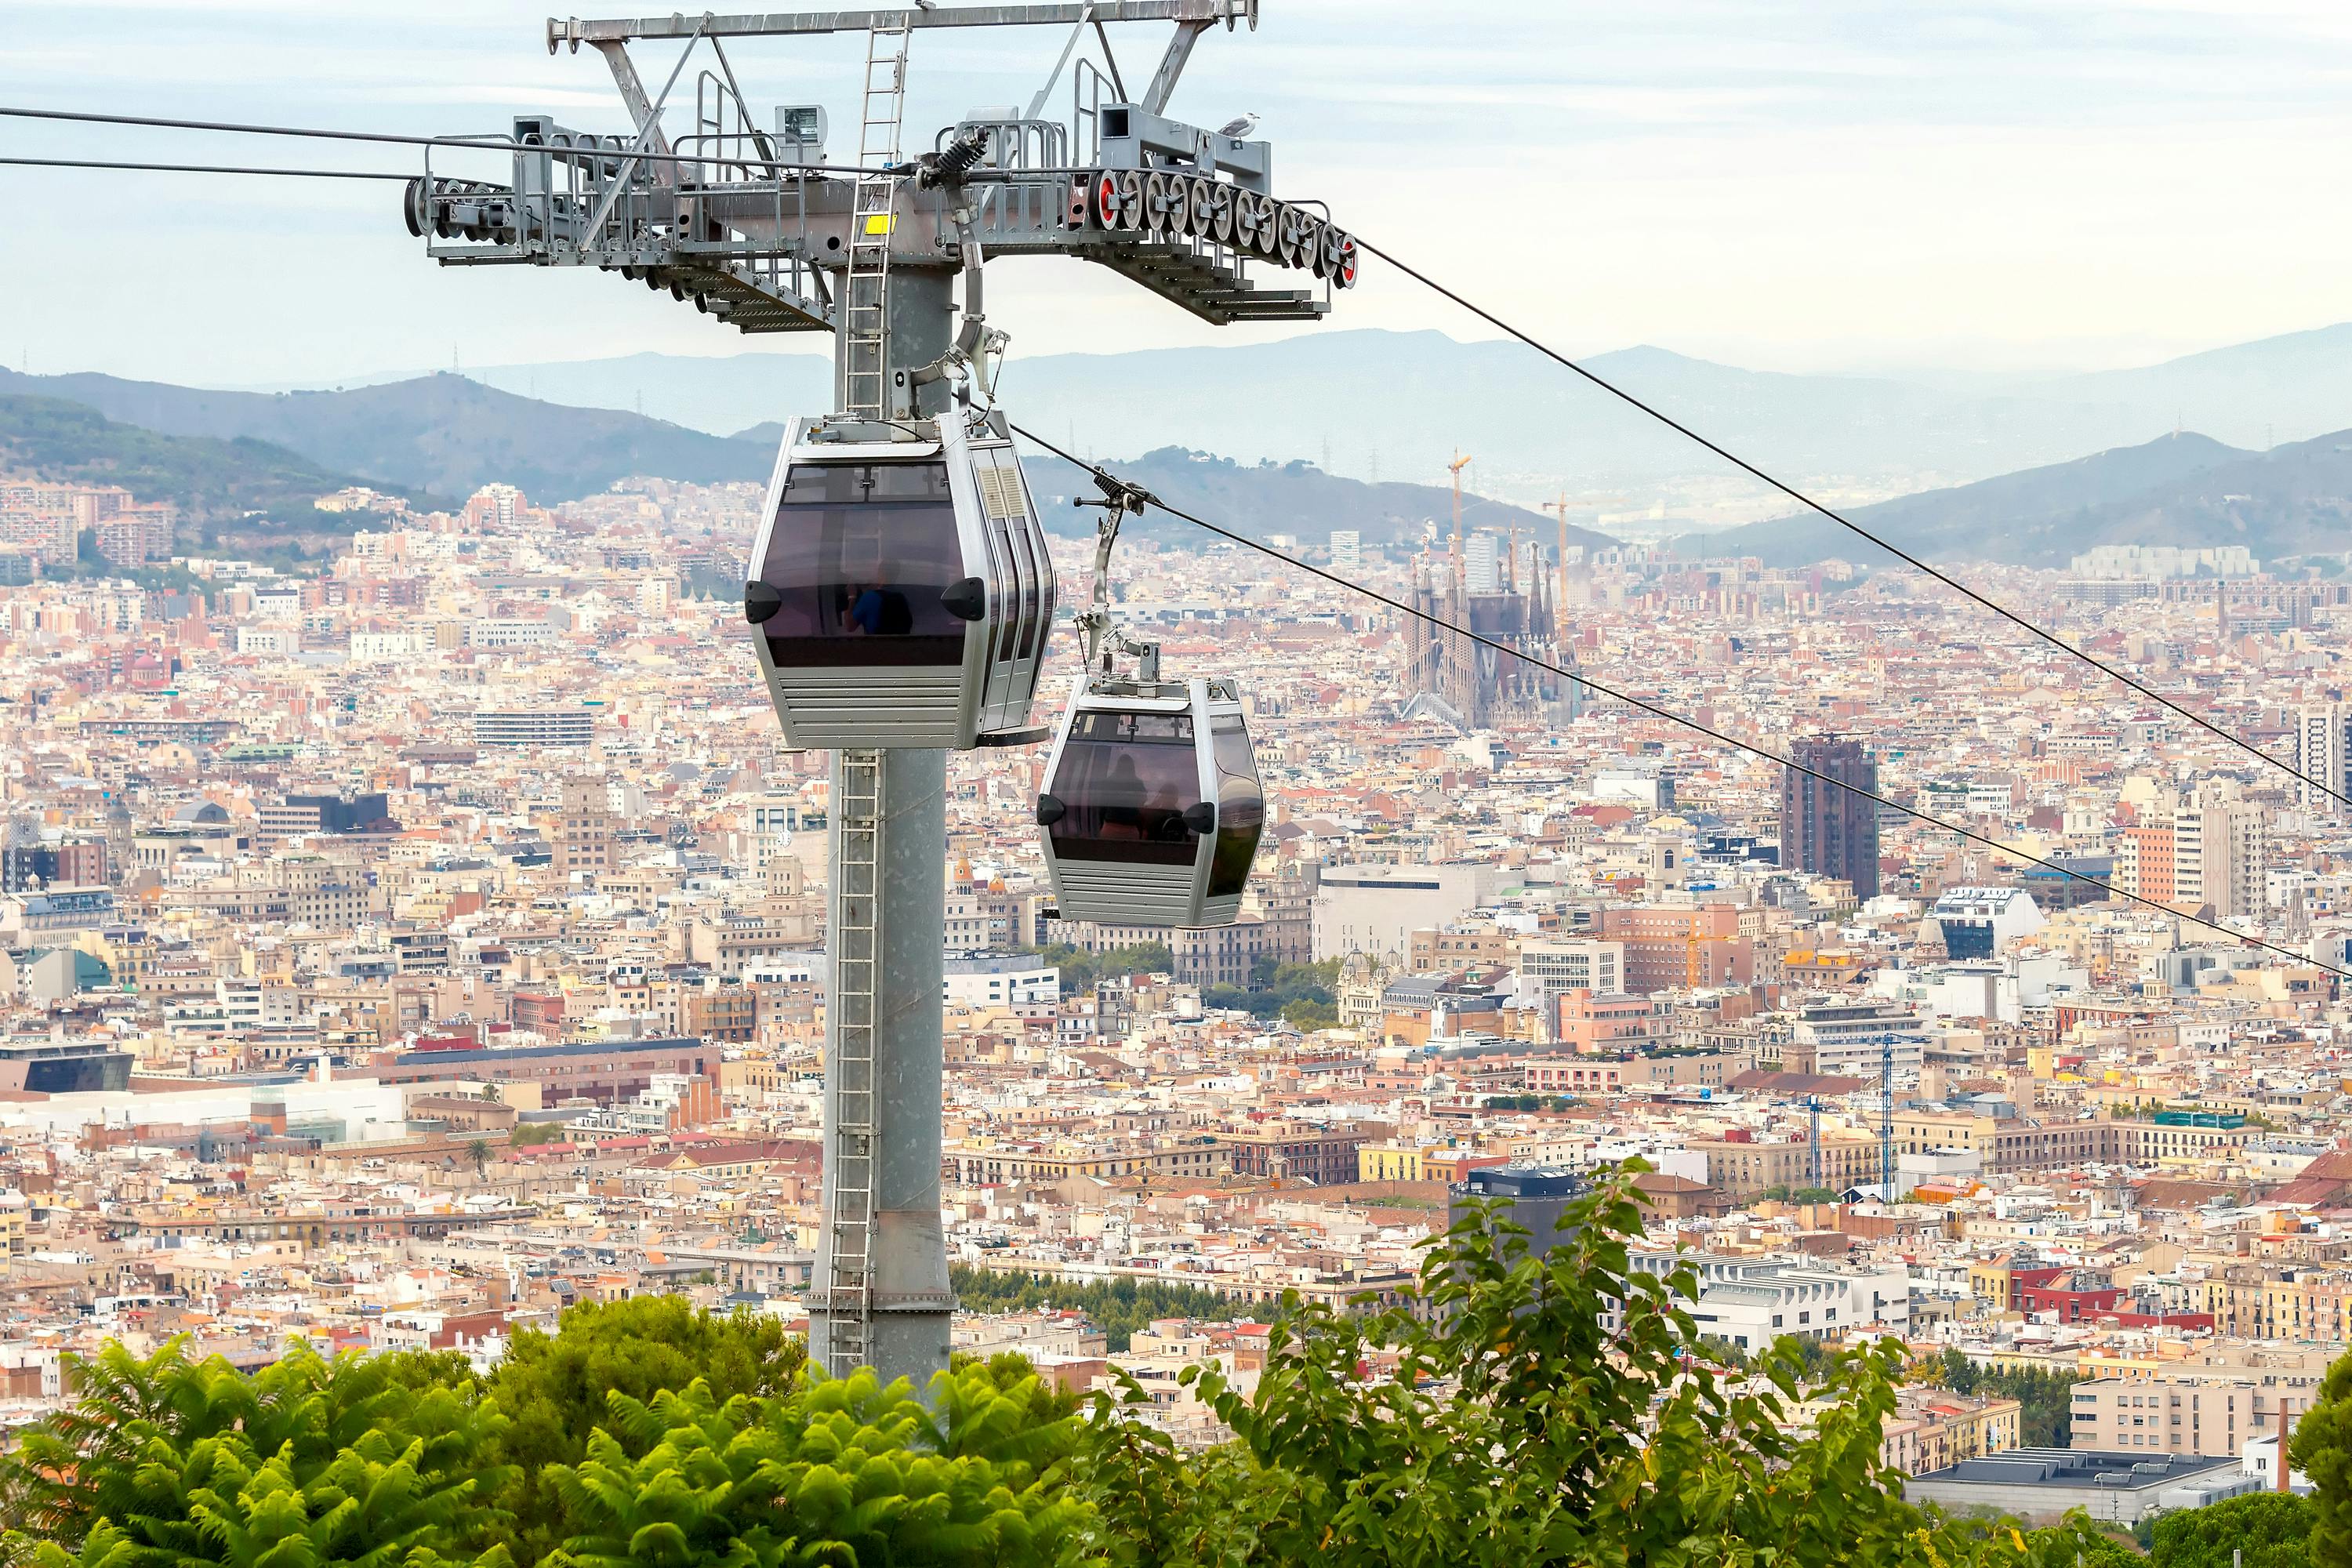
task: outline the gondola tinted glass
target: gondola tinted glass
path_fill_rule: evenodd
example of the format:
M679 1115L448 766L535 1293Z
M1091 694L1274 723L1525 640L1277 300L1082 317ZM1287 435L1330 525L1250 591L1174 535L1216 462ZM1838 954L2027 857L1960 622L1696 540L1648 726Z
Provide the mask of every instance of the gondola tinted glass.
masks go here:
M1049 790L1064 805L1064 815L1048 828L1055 854L1068 859L1182 866L1195 860L1199 837L1182 820L1187 808L1201 803L1201 787L1191 714L1086 711L1076 716Z
M1251 742L1242 720L1234 716L1219 716L1212 723L1212 748L1217 787L1217 832L1207 889L1211 898L1236 895L1244 890L1263 827L1265 806L1263 789L1255 766Z
M779 667L954 665L962 660L966 623L942 603L942 595L966 576L945 465L938 462L793 465L789 473L760 577L782 600L761 627Z

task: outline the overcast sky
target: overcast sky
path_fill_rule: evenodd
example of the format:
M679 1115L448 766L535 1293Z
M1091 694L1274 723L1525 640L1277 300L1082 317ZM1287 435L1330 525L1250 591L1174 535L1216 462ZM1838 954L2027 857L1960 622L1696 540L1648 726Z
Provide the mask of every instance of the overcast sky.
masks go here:
M1328 198L1341 222L1582 353L1643 342L1764 369L2101 368L2352 319L2352 205L2343 200L2343 150L2352 143L2352 5L2249 0L1937 4L1925 0L1656 0L1647 5L1266 0L1260 31L1213 35L1197 52L1171 112L1206 125L1254 110L1276 145L1278 191ZM629 353L814 350L808 339L746 339L618 279L517 268L435 268L399 223L393 184L0 170L0 361L217 385L333 380L386 370ZM543 7L497 0L78 1L11 6L0 39L0 103L407 132L498 132L514 111L549 111L584 130L624 127L602 60L543 48ZM1094 269L1014 258L991 268L991 316L1028 353L1221 341L1218 332ZM1025 101L1063 42L1057 30L919 34L911 64L910 145L966 106ZM0 153L412 169L411 150L0 121ZM836 129L850 121L862 38L740 43L730 51L753 100L825 101ZM1368 264L1365 287L1341 298L1335 322L1486 335L1475 321ZM1112 30L1129 77L1148 75L1166 29L1139 25ZM676 47L646 45L639 70L657 84Z

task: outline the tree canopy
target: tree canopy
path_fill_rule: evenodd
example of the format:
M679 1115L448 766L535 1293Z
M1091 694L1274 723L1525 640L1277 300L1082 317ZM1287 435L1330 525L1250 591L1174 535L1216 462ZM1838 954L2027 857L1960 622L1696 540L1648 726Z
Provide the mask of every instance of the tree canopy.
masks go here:
M2157 1518L2149 1532L2151 1568L2307 1568L2324 1560L2311 1553L2315 1508L2309 1500L2290 1493L2259 1492L2194 1509L2170 1510Z
M1663 1276L1633 1267L1628 1242L1643 1230L1633 1165L1566 1206L1553 1246L1538 1254L1499 1211L1475 1205L1427 1255L1421 1279L1424 1309L1349 1317L1297 1303L1279 1324L1256 1387L1246 1394L1214 1363L1188 1366L1178 1379L1234 1433L1233 1443L1195 1454L1125 1415L1160 1399L1129 1380L1121 1397L1103 1396L1072 1471L1102 1518L1096 1538L1111 1563L1177 1567L1315 1563L1327 1568L1560 1564L2008 1564L2059 1568L2098 1542L2082 1522L2046 1531L1938 1519L1907 1504L1879 1448L1903 1355L1893 1342L1842 1353L1812 1378L1791 1340L1780 1340L1748 1373L1722 1369L1697 1353L1696 1279L1687 1263Z
M1698 1286L1687 1264L1663 1275L1634 1264L1642 1215L1630 1166L1570 1204L1548 1251L1492 1206L1475 1205L1426 1256L1418 1310L1341 1314L1319 1304L1284 1303L1254 1385L1220 1362L1198 1362L1149 1394L1131 1378L1081 1407L1018 1356L956 1360L925 1389L824 1376L772 1320L714 1317L662 1297L573 1310L552 1334L523 1333L489 1379L452 1352L328 1359L300 1348L252 1374L171 1345L142 1361L117 1346L77 1369L73 1403L29 1430L0 1472L7 1568L2067 1568L2116 1563L2121 1549L2078 1520L2051 1530L1944 1518L1907 1504L1880 1447L1904 1354L1892 1341L1835 1353L1785 1338L1738 1366L1717 1357L1687 1310ZM2242 1518L2210 1511L2158 1526L2157 1568L2203 1568L2210 1539L2278 1549L2247 1568L2304 1568L2287 1503L2247 1499ZM1205 1405L1232 1437L1202 1450L1178 1445L1155 1417L1185 1400Z
M1129 1349L1133 1333L1157 1320L1183 1318L1208 1321L1233 1321L1241 1310L1232 1300L1198 1288L1128 1279L1108 1281L1069 1282L1037 1273L1015 1274L957 1266L950 1268L950 1285L967 1310L986 1312L1032 1311L1048 1308L1083 1310L1090 1321L1104 1331L1108 1350L1121 1354Z
M552 1334L529 1330L518 1332L491 1380L490 1391L508 1423L502 1450L516 1470L498 1500L513 1517L503 1540L520 1562L533 1562L560 1538L562 1504L551 1490L547 1467L579 1464L587 1455L590 1434L604 1421L615 1394L644 1404L663 1391L682 1392L699 1379L719 1406L739 1396L782 1394L792 1389L805 1360L805 1342L772 1316L711 1315L677 1297L656 1296L573 1306Z

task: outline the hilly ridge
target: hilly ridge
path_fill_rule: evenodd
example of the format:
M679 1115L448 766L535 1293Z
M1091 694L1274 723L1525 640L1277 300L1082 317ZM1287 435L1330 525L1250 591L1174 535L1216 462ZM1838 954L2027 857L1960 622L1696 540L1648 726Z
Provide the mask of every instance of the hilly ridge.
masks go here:
M2261 451L2245 451L2196 434L2183 434L1956 488L1914 495L1846 511L1852 521L1916 555L1938 560L1979 560L2034 566L2063 566L2070 557L2099 544L2244 545L2259 559L2352 550L2352 429ZM1756 555L1769 565L1793 566L1834 557L1871 565L1893 564L1890 555L1816 514L1799 513L1676 542L1680 552L1710 556Z
M628 414L536 402L448 373L345 391L272 394L195 389L87 373L39 377L0 369L0 393L63 399L95 409L110 419L173 437L257 440L296 452L322 468L385 488L426 489L458 499L492 479L516 484L535 500L562 500L598 492L618 479L645 473L695 482L766 479L774 451Z
M1719 459L1513 342L1458 342L1437 332L1324 329L1273 342L1024 358L1016 343L1001 388L1021 421L1078 450L1136 453L1172 445L1218 452L1245 463L1307 458L1359 478L1440 479L1455 446L1475 455L1483 488L1536 500L1554 490L1627 490L1729 475ZM2305 439L2352 425L2352 323L2229 346L2144 367L2062 377L1934 379L1752 371L1646 345L1592 354L1580 362L1768 468L1811 483L1889 493L1953 486L2195 429L2241 448ZM680 425L729 435L828 400L828 363L816 353L753 352L723 356L633 355L580 362L487 366L466 374L514 393L609 409L642 407Z
M1305 545L1320 548L1330 529L1356 529L1367 544L1411 542L1427 521L1450 528L1451 491L1444 487L1392 482L1375 484L1326 473L1307 462L1247 464L1179 447L1167 447L1105 465L1163 500L1244 534L1297 534ZM1092 533L1094 515L1070 506L1071 499L1097 493L1083 473L1060 458L1046 457L1024 461L1034 494L1050 529L1060 532ZM1558 521L1546 514L1465 491L1464 526L1492 531L1517 529L1549 545L1560 536ZM1142 532L1195 544L1204 536L1185 521L1153 510L1127 526ZM1615 543L1608 536L1570 524L1567 542L1593 548Z
M191 522L265 514L313 528L331 521L312 507L316 498L356 482L353 476L327 469L297 452L251 437L175 437L111 420L88 405L58 398L0 395L0 470L59 483L123 487L141 499L172 500Z

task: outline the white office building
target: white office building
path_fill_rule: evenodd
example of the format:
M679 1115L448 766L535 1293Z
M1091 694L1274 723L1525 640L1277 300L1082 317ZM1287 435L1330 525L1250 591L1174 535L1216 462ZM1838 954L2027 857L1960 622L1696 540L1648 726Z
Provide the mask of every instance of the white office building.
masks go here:
M1007 957L948 958L943 964L943 1000L950 1005L979 1008L994 1007L1053 1010L1060 1000L1058 966L1040 964L1027 956Z
M1490 864L1342 866L1323 869L1311 908L1311 945L1317 962L1360 952L1403 962L1409 955L1411 933L1417 930L1444 928L1494 897L1500 884L1501 868Z
M1903 1268L1826 1268L1785 1261L1721 1256L1707 1253L1634 1250L1628 1258L1632 1270L1661 1277L1687 1262L1698 1278L1699 1298L1689 1309L1701 1334L1748 1351L1761 1350L1782 1333L1817 1340L1857 1330L1881 1329L1899 1334L1909 1325L1909 1282ZM1619 1329L1618 1314L1611 1313L1606 1327Z
M1558 999L1570 990L1581 989L1597 994L1616 995L1624 992L1623 943L1592 939L1548 939L1523 941L1520 950L1519 972L1525 991L1540 994L1546 1019L1556 1018Z
M2313 782L2298 785L2300 804L2309 810L2339 816L2345 809L2338 796L2352 793L2352 712L2345 703L2334 701L2301 708L2295 717L2293 732L2294 769Z

